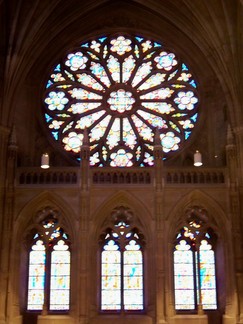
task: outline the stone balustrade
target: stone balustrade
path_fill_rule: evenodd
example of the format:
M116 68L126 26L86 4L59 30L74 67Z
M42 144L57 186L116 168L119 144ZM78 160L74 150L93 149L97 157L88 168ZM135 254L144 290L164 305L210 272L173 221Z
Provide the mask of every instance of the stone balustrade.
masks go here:
M45 170L38 168L17 168L16 186L49 185L78 185L80 182L80 167L58 168L52 167L52 168ZM94 186L99 185L119 184L134 185L138 184L149 185L154 184L155 181L154 176L154 168L90 168L90 184ZM218 185L227 184L227 179L226 168L183 168L179 169L171 168L164 168L163 173L163 183L167 185L200 184L214 185L214 184Z

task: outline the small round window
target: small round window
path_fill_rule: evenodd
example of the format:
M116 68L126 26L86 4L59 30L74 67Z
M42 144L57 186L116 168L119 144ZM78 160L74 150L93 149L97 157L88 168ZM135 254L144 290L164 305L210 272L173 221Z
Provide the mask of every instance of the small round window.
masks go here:
M48 79L44 100L44 114L47 125L55 141L75 159L79 160L79 154L83 139L84 128L88 130L90 145L90 166L111 166L118 167L141 166L150 166L154 164L153 147L155 130L158 129L165 158L180 149L191 134L198 117L198 106L199 102L196 83L186 64L182 62L178 56L160 43L145 38L128 35L110 35L85 42L65 56L56 66Z

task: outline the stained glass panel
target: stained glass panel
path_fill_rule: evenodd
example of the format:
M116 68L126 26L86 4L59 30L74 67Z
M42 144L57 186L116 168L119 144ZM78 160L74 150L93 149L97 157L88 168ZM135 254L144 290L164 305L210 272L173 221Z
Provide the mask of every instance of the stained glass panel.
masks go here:
M117 310L121 309L121 253L117 244L113 240L109 240L105 246L101 256L101 310Z
M177 246L176 244L176 249L174 252L174 278L175 300L175 309L186 310L191 309L195 309L194 286L194 278L193 257L193 253L189 244L185 240L181 240Z
M200 277L201 295L203 307L203 309L217 309L216 286L215 266L215 262L214 251L212 250L212 246L205 240L202 240L201 242L200 249Z
M46 256L45 247L43 241L39 240L32 246L32 250L29 254L29 266L28 289L28 293L27 310L42 310L44 302L44 296L45 274L45 264Z
M206 221L195 215L190 215L189 213L188 221L178 234L176 238L176 243L174 253L174 276L175 298L175 307L177 310L196 309L200 304L206 310L212 310L217 309L216 271L215 260L215 253L213 249L213 244L215 247L216 237L210 228L206 228ZM199 213L203 211L197 207L195 207L191 210L198 210Z
M105 37L93 39L82 44L71 52L63 56L62 60L56 65L46 83L46 92L44 96L44 117L51 135L58 144L71 156L78 161L84 130L87 129L90 139L90 164L94 166L111 166L118 167L141 166L150 166L154 164L153 157L153 145L155 130L159 129L160 137L165 159L180 149L185 141L189 139L199 116L198 112L199 102L197 88L197 84L188 68L177 55L160 43L146 38L129 35L109 35ZM151 146L151 153L145 148L149 141ZM118 123L121 127L121 131L116 130ZM115 119L120 119L119 122L111 122ZM122 128L122 124L126 125L126 130ZM148 123L143 122L148 116ZM94 148L94 142L98 146Z
M131 240L127 246L126 244L126 249L124 252L124 262L123 269L124 275L123 279L124 291L124 310L143 310L143 263L142 252L140 251L140 247L135 240Z
M70 281L70 253L67 246L63 240L59 240L57 244L53 248L51 255L51 268L50 291L50 310L69 310Z

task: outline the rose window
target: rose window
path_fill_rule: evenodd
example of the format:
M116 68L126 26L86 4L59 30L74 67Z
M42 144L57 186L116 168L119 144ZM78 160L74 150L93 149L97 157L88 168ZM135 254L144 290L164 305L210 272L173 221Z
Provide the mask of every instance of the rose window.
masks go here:
M142 37L110 35L106 37L98 38L84 43L62 58L51 74L46 85L46 91L44 99L44 113L45 119L52 136L59 146L76 160L80 160L80 147L82 146L84 129L88 130L90 146L90 166L112 166L116 167L143 166L150 166L154 164L153 149L155 131L158 130L165 159L173 155L182 148L185 142L190 136L198 117L198 96L196 83L186 64L173 52L159 43Z

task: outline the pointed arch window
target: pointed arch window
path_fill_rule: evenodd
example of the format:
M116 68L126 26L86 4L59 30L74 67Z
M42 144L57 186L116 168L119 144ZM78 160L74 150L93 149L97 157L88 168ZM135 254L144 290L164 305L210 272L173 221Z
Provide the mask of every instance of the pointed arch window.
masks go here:
M50 311L68 311L70 304L70 243L67 235L60 226L57 219L52 217L49 217L42 221L39 227L39 230L35 232L32 238L31 249L29 253L28 274L27 308L28 311L41 311L45 308Z
M108 229L102 239L101 262L101 311L140 311L144 309L143 256L143 245L144 247L143 237L136 228L132 228L128 222L124 220L119 220L113 227Z
M205 222L194 214L177 235L174 250L174 279L175 309L178 310L196 310L200 307L205 310L212 310L217 309L217 296L216 277L215 254L215 249L216 237L212 230L206 226Z

